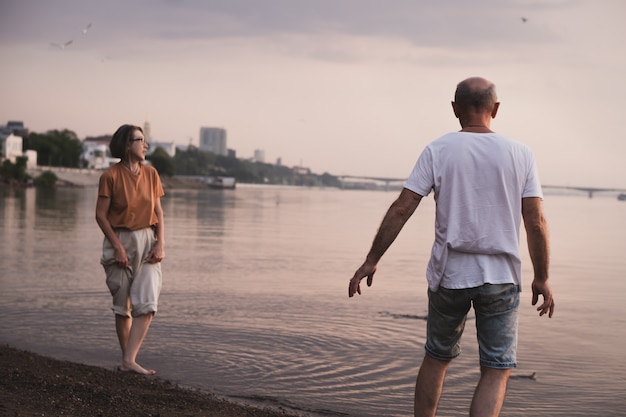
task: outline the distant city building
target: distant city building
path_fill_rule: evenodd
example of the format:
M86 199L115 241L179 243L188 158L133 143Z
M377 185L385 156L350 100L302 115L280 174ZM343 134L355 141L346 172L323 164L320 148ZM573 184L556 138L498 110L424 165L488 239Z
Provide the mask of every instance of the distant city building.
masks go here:
M22 156L23 139L21 136L17 136L12 133L7 134L5 133L0 134L1 149L1 153L2 159L7 159L14 163L16 162L16 158Z
M105 169L119 162L120 158L113 158L110 152L108 145L99 144L86 147L81 154L80 159L80 168L99 169Z
M23 138L29 134L29 132L22 121L8 121L6 126L0 126L0 160L7 159L13 163L16 163L18 157L26 157L27 161L26 164L28 169L36 168L37 164L37 151L28 149L29 150L23 150L24 144Z
M23 157L24 155L27 159L27 169L33 169L37 167L37 157L38 153L34 150L28 149L23 152Z
M149 155L153 153L158 148L162 148L170 157L174 157L176 153L176 149L177 147L175 143L173 142L154 142L154 141L149 143L150 145L147 154Z
M228 157L232 158L236 158L236 150L232 149L228 149Z
M23 121L8 121L6 126L0 126L0 132L7 134L13 134L17 136L21 136L22 138L28 135L29 133L28 129L24 127Z
M181 152L185 152L190 150L197 149L197 147L191 144L184 145L182 144L176 144L176 150Z
M264 150L258 150L258 149L254 151L254 160L258 162L264 163L265 161L265 154Z
M214 153L218 155L227 156L227 134L225 129L212 127L201 127L200 131L199 146L200 150Z
M280 166L278 167L282 166L282 158L280 157L278 157L276 161L276 166Z
M104 135L93 137L86 137L83 141L83 148L85 148L85 146L100 145L104 145L109 146L109 144L112 138L112 135L108 134L110 135Z
M120 158L113 158L110 152L109 145L111 139L111 135L105 135L103 136L86 138L83 142L83 152L81 153L79 163L81 168L98 169L105 169L120 161Z
M144 137L147 143L149 143L153 140L152 139L150 124L148 121L145 121L144 125L143 130Z
M305 167L297 166L298 167L293 167L293 173L297 175L309 175L311 174L311 170L310 169Z

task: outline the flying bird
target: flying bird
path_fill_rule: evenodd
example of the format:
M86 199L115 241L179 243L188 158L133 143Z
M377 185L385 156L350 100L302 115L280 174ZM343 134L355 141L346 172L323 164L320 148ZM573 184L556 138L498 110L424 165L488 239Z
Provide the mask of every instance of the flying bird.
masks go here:
M526 23L528 19L525 17L521 17L522 22L525 23Z
M55 43L51 43L51 45L57 47L62 50L64 49L68 46L73 43L73 40L70 40L66 42L61 44Z
M88 31L92 25L90 22L88 25L83 28L82 33L84 35L86 35Z

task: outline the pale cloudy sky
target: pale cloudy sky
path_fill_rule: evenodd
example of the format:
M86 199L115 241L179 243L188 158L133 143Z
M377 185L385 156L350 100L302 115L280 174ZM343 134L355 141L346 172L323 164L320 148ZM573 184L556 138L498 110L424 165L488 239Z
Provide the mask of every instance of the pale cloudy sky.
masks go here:
M479 74L495 82L502 105L492 128L527 144L535 151L543 184L626 187L626 140L623 128L626 110L626 2L617 0L74 0L3 0L0 4L0 54L3 63L0 78L0 124L21 119L32 132L69 128L81 138L111 133L121 124L151 122L153 140L196 144L201 126L224 127L228 132L228 147L236 150L239 157L251 157L255 149L265 149L267 162L307 166L317 173L407 177L422 147L442 134L459 128L450 106L457 81ZM62 50L50 44L74 41ZM81 30L91 22L90 30L84 35Z

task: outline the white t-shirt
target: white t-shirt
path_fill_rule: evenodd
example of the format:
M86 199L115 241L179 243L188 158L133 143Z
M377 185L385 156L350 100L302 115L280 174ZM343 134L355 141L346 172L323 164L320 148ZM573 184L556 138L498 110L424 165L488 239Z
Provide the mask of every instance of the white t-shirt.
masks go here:
M521 261L519 247L519 231L521 220L521 199L528 197L543 197L540 182L532 152L527 146L495 133L454 132L445 135L428 145L420 156L404 187L425 197L433 190L436 203L435 238L427 271L427 279L431 290L436 292L441 284L446 288L470 288L489 283L515 283L521 287Z

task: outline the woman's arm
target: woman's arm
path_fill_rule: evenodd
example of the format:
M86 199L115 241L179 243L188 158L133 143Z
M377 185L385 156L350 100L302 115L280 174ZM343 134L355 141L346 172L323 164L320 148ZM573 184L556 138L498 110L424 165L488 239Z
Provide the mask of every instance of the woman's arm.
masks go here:
M124 247L115 232L107 216L111 203L111 198L109 197L99 196L96 205L96 221L106 237L114 248L115 254L115 260L118 265L123 268L128 268L128 258Z
M155 244L147 256L146 261L152 263L157 263L163 260L164 256L164 217L160 197L155 200L155 215L156 213L158 224L157 222L155 231L156 235L156 240Z

